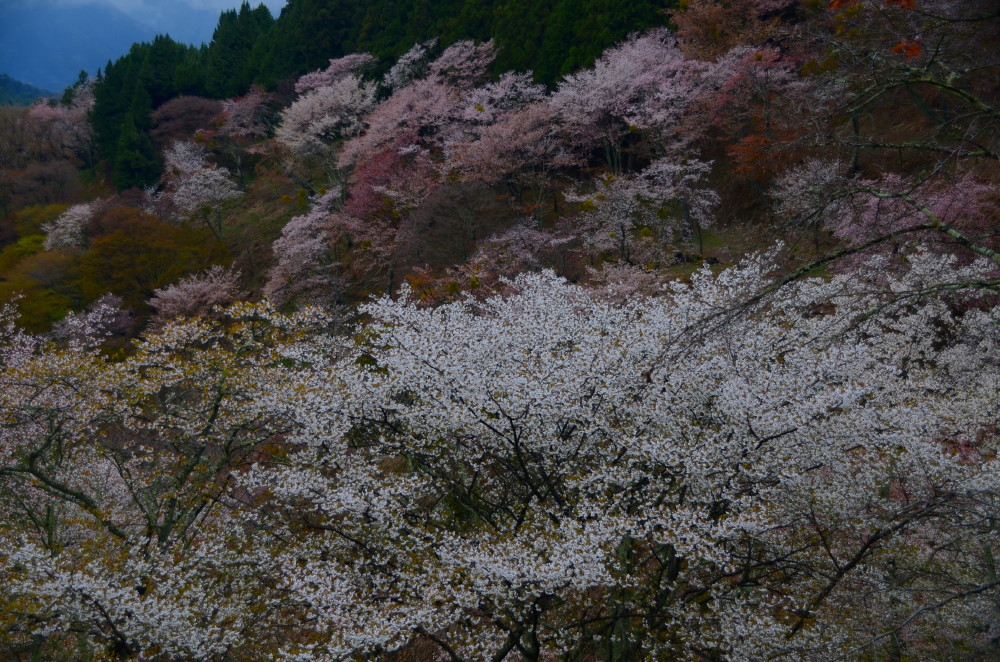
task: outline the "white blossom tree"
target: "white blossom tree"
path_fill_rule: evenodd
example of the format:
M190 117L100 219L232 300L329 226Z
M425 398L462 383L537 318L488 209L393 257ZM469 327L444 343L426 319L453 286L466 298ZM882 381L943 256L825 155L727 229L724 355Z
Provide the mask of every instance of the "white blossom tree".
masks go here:
M717 194L702 184L711 164L691 159L682 164L664 157L655 161L638 174L616 176L610 173L598 179L589 195L568 195L569 200L579 203L584 213L568 222L570 232L581 237L587 249L597 256L610 254L623 263L658 266L671 262L675 247L681 242L690 245L694 239L700 240L702 228L711 224L714 208L718 202Z
M377 83L361 79L358 71L373 63L373 58L366 54L355 54L331 61L327 69L307 74L296 83L296 90L301 96L281 113L281 122L275 133L276 138L294 153L301 155L322 155L335 139L356 136L364 130L364 119L377 105Z
M228 170L207 161L204 148L192 141L176 141L165 153L165 180L169 200L184 217L198 216L218 239L222 237L222 204L242 195L242 191L232 178Z
M988 591L996 587L981 546L991 501L997 371L968 370L967 365L993 365L995 311L982 311L958 320L938 298L897 300L897 294L942 278L974 281L996 268L984 262L964 268L933 254L918 254L912 272L883 292L869 286L878 271L790 285L720 327L719 316L766 287L766 259L714 277L704 270L687 286L673 285L669 296L612 303L547 275L518 278L513 296L424 310L409 302L383 299L363 311L376 320L351 363L319 367L297 387L309 417L295 433L287 467L246 476L247 485L272 495L277 525L303 530L305 548L288 549L287 564L299 564L288 584L323 637L313 646L289 645L286 651L326 660L402 647L422 637L436 643L449 659L501 659L515 649L526 660L554 654L568 659L679 658L714 655L732 659L826 659L866 643L878 647L882 632L933 612L943 637L966 638L989 617ZM941 352L930 329L945 323L955 343ZM834 311L816 314L816 302L832 302ZM875 306L887 311L876 319L865 315Z
M5 414L0 426L0 580L3 584L0 645L6 654L71 659L221 659L237 648L248 652L272 635L254 635L263 620L283 631L283 597L267 591L268 577L283 572L272 563L275 539L238 514L248 495L235 484L236 475L255 461L270 459L276 447L267 445L290 428L289 411L272 406L273 390L282 391L280 362L289 340L321 329L326 320L312 311L293 318L276 316L270 307L243 305L228 309L226 319L212 324L204 319L167 327L148 339L124 361L111 361L84 338L57 345L15 332L9 324L0 330L0 404ZM88 321L73 326L80 332Z
M268 273L268 279L263 289L263 294L276 304L281 305L294 301L317 304L328 302L335 297L337 281L329 256L331 251L333 216L342 193L339 187L315 199L309 212L292 218L282 230L282 234L271 246L276 261Z
M76 251L82 249L85 244L84 230L93 213L93 205L88 202L71 206L54 220L48 223L44 224L42 228L46 234L44 245L45 250L59 250Z
M714 276L708 269L656 296L614 301L548 274L518 277L507 295L425 309L406 299L380 299L362 310L369 320L353 337L333 338L322 332L329 320L312 310L287 318L264 306L230 308L226 321L168 325L123 363L111 362L80 344L63 350L4 334L3 433L0 568L15 626L4 637L54 642L75 633L114 656L342 660L430 646L449 660L562 659L825 659L898 644L922 658L954 640L989 649L997 580L989 568L998 543L989 523L997 515L997 315L977 292L996 285L997 256L964 264L941 254L917 252L905 274L885 277L878 260L857 273L775 284L766 255ZM933 617L933 638L914 627Z

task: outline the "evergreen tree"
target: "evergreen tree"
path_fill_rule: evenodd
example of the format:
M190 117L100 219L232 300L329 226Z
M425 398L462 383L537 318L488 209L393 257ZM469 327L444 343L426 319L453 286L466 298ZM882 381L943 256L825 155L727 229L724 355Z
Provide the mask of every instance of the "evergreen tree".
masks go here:
M273 26L274 20L266 6L262 4L252 10L248 2L243 2L238 11L234 9L223 12L206 53L206 91L209 96L216 98L228 98L244 94L252 83L253 73L249 60L252 51L255 45Z
M154 143L150 135L150 123L149 119L150 107L149 97L144 88L139 87L129 113L125 115L114 154L112 165L114 171L113 182L118 189L147 186L155 182L159 176L160 168Z

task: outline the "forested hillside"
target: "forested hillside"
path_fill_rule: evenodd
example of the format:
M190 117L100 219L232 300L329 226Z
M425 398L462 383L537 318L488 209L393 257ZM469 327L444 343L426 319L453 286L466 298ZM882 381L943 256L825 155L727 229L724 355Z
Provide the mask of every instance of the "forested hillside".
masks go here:
M1000 11L991 0L690 0L673 5L636 2L372 2L291 0L279 17L248 5L221 15L212 43L197 49L160 36L67 89L60 99L0 111L0 586L0 658L53 660L387 660L635 662L650 660L989 660L1000 656L1000 579L996 576L1000 483Z
M383 73L392 61L416 44L435 38L444 46L461 39L495 40L499 51L492 71L533 71L536 79L552 85L560 76L593 62L604 49L635 31L666 23L665 7L673 3L642 0L551 2L456 0L430 3L425 0L383 0L376 2L353 0L291 0L276 21L264 5L253 8L248 4L222 14L210 44L201 48L182 45L162 35L150 43L135 45L127 55L107 65L96 83L97 103L93 112L98 141L106 158L113 166L123 151L142 155L130 167L116 168L118 188L151 184L160 172L154 151L146 139L150 128L145 118L166 99L186 94L220 99L245 94L254 82L270 88L325 65L331 57L366 51L382 61L377 73Z
M590 64L603 50L632 32L667 23L665 9L677 5L671 0L542 0L530 3L523 0L380 0L373 2L354 0L327 2L323 0L292 0L287 4L273 30L261 40L252 53L259 81L268 82L321 67L330 57L365 51L381 58L396 58L416 43L437 37L446 45L461 39L495 40L500 50L495 71L532 70L538 80L553 84L560 76Z

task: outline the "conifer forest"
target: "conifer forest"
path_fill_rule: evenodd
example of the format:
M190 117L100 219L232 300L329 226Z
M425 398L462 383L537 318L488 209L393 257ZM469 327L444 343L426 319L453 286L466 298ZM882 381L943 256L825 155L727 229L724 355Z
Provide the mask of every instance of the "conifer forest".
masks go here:
M222 13L211 43L191 47L162 34L33 106L0 106L0 661L415 662L900 662L1000 660L1000 5L990 0L292 0L277 15L249 4Z

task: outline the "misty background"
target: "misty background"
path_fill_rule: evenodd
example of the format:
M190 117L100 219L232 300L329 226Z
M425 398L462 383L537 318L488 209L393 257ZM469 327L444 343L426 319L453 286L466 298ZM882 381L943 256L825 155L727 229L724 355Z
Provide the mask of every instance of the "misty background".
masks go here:
M156 34L166 34L176 41L197 45L210 42L221 11L240 8L241 0L0 0L0 72L20 81L53 92L59 92L76 81L81 69L93 75L110 60L115 60L127 52L133 43L151 40ZM264 3L277 18L286 0L252 0L251 7Z

